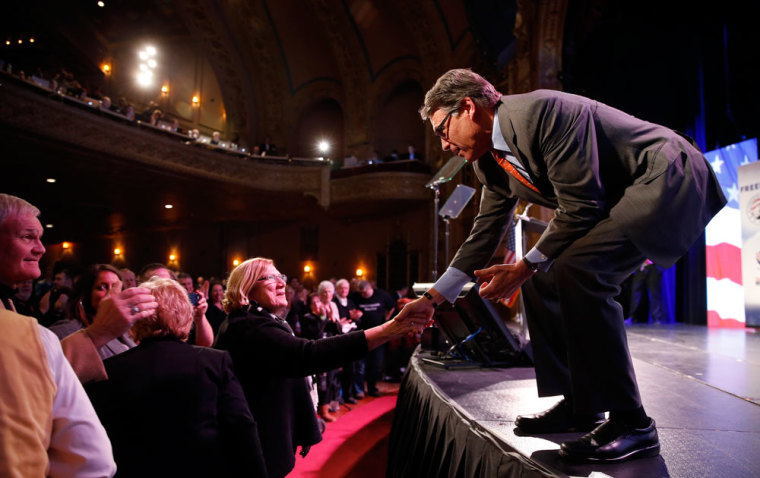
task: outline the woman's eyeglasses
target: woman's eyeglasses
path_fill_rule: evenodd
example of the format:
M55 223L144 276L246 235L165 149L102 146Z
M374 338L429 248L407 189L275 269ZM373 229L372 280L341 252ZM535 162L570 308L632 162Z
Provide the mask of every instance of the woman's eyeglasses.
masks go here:
M283 274L272 274L274 275L270 275L259 277L258 281L266 282L271 281L275 281L278 279L282 280L282 282L287 283L287 276Z

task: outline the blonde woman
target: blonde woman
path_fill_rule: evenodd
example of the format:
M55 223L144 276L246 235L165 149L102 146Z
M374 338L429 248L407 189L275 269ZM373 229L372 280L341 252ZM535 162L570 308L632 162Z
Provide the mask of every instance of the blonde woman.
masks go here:
M305 456L310 446L322 440L306 380L307 376L337 368L347 360L356 360L393 338L421 328L423 324L391 320L379 326L366 330L314 340L295 337L287 322L275 314L287 305L285 291L287 278L278 271L271 259L255 258L245 261L233 270L229 278L224 304L229 316L221 329L214 347L229 351L237 374L242 384L252 413L257 422L266 464L270 478L286 476L294 467L296 448L301 447L301 454Z

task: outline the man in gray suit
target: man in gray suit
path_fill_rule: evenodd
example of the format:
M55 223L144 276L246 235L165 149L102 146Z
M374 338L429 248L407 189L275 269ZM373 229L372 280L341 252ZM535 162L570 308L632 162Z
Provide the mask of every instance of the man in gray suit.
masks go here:
M483 187L480 208L470 234L443 275L423 297L407 305L398 318L433 315L434 306L446 300L453 303L464 284L474 277L481 279L480 295L488 300L508 297L521 287L533 350L539 396L564 396L559 403L545 413L516 417L517 433L532 434L590 430L590 434L562 443L559 455L574 462L613 462L659 454L659 442L654 421L644 412L627 344L622 307L614 300L623 281L647 258L666 268L675 263L699 237L708 221L725 205L725 199L710 166L691 140L665 127L643 121L594 100L556 91L543 90L503 97L490 83L468 69L445 72L427 94L419 114L432 125L444 148L470 161ZM533 249L515 264L500 264L484 269L496 250L510 222L518 198L554 209L555 215Z

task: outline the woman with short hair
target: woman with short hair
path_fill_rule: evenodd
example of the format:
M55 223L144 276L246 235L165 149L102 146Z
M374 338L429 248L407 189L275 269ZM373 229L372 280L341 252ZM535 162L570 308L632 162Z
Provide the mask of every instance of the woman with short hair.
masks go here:
M150 289L158 305L156 313L135 323L131 331L138 345L134 348L103 361L109 380L87 384L86 389L112 443L119 476L180 476L184 477L231 476L267 476L255 422L248 408L242 389L233 372L230 355L223 351L189 345L186 341L193 322L193 310L186 291L174 280L154 277L140 286Z
M214 347L230 351L236 373L242 384L252 413L259 426L259 433L267 467L270 477L283 477L294 468L296 448L301 447L304 457L310 447L321 440L314 407L305 377L336 368L346 361L361 358L370 350L423 325L412 321L402 322L391 320L371 329L314 340L295 337L287 322L276 314L287 305L285 290L287 279L276 268L271 259L255 258L243 262L233 270L229 278L224 304L229 316L221 328Z

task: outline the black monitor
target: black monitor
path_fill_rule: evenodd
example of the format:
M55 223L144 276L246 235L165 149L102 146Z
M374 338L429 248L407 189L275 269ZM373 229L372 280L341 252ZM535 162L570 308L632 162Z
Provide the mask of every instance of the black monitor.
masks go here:
M448 348L423 359L424 361L449 368L473 366L500 367L530 364L520 338L508 329L493 303L480 297L478 284L469 283L464 289L454 304L444 303L439 306L434 317L436 324L447 340ZM414 284L416 294L421 294L433 284Z

